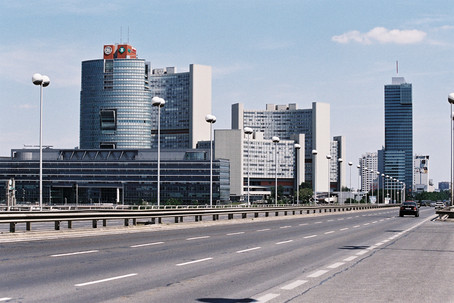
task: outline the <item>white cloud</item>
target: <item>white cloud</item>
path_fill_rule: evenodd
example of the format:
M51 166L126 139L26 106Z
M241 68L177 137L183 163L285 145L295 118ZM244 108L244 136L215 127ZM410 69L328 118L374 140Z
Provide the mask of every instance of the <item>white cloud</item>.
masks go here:
M418 30L403 30L395 29L389 30L383 27L376 27L366 33L362 33L358 31L353 31L347 32L341 35L335 36L332 37L332 41L343 44L354 42L370 45L369 44L379 43L384 44L388 43L399 44L413 44L422 42L425 38L427 34L425 32Z

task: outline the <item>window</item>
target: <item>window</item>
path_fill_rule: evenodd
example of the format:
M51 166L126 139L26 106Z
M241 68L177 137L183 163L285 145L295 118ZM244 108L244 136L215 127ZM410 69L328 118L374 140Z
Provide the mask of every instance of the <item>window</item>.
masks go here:
M116 110L110 109L104 109L100 111L100 118L101 126L101 130L116 130Z

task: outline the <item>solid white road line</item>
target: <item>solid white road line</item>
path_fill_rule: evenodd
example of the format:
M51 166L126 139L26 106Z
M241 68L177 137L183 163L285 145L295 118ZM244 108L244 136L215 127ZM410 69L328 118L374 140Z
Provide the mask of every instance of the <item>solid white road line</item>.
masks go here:
M88 251L82 251L69 253L57 254L52 255L49 257L57 257L68 256L84 254L95 253L100 252L97 250L92 250Z
M165 242L154 242L152 243L148 243L133 245L129 247L131 248L135 248L147 246L150 246L162 244Z
M247 249L244 250L236 251L236 253L242 253L251 251L259 249L261 249L261 247L256 247Z
M259 303L265 303L279 296L281 294L276 294L271 293L267 294L263 296L256 299L256 302Z
M131 273L133 274L128 274L126 275L109 278L104 279L95 281L88 282L76 284L73 286L80 287L94 284L106 282L114 280L126 278L130 277L135 276L138 274L136 273Z
M313 237L317 237L317 235L311 235L309 236L305 236L304 239L313 238Z
M294 241L292 240L286 240L288 241L283 241L275 243L277 245L289 243Z
M186 240L190 241L191 240L205 239L211 237L209 236L202 236L198 237L188 238Z
M349 262L359 257L357 256L351 256L347 258L342 261Z
M243 234L246 232L234 232L236 233L230 233L226 234L227 236L236 235Z
M319 277L324 274L328 272L328 270L319 270L307 276L309 278L314 278Z
M206 258L192 261L176 264L176 266L181 266L197 263L206 261L214 259L210 257L211 258Z
M327 268L334 269L345 264L344 262L337 262L328 266L327 267Z
M296 288L308 282L307 280L298 280L296 281L295 281L285 286L281 287L282 290L291 290Z

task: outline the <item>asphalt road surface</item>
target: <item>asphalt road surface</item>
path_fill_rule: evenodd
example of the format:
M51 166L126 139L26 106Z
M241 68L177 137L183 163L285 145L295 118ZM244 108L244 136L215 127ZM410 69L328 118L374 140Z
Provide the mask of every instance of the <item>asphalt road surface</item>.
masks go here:
M398 217L398 208L350 212L339 214L308 215L271 218L145 226L92 231L33 233L22 235L0 235L0 302L208 302L212 303L255 302L454 302L454 264L454 224L432 221L435 209L421 207L421 217Z

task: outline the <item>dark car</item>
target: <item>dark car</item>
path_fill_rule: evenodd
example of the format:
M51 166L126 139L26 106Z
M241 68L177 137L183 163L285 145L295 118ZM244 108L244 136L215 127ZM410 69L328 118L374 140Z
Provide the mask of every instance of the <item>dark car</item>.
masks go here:
M407 202L402 203L400 207L399 214L400 217L402 217L405 215L414 215L415 217L419 217L419 209L417 203L415 202L405 201Z

